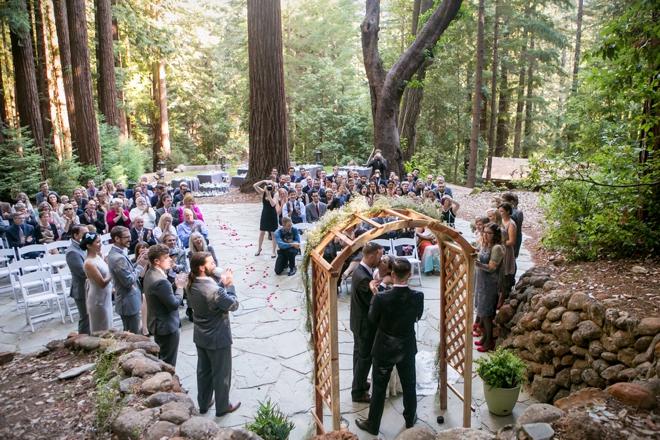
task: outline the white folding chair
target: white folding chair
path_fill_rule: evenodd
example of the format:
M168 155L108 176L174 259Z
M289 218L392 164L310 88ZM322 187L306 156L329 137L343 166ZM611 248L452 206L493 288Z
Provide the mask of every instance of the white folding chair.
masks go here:
M19 248L17 248L17 252L19 259L23 260L24 259L29 259L24 256L30 253L39 253L39 256L41 256L47 252L46 245L44 244L33 244L35 245L30 245ZM32 259L32 261L36 261L36 259Z
M401 256L406 258L410 263L412 267L412 273L414 276L414 269L415 265L417 268L419 283L420 287L422 285L421 270L421 260L419 259L416 241L414 238L401 238L397 239L392 239L392 249L394 254L398 253L396 249L399 246L412 246L412 255L407 256L401 255Z
M20 284L18 278L23 275L34 272L39 271L40 267L37 260L26 259L28 260L19 260L9 263L8 270L17 312L20 313L20 307L24 307L25 305L20 294Z
M39 264L41 269L47 271L54 273L57 272L51 269L54 268L59 268L67 266L66 258L65 254L47 254L42 257L38 259Z
M48 253L55 249L59 252L57 253L63 253L69 248L71 244L71 240L58 240L60 241L55 241L51 243L46 244L46 249Z
M40 271L18 276L18 279L24 302L27 322L34 333L34 322L39 322L56 316L53 305L53 301L57 302L60 317L63 324L65 323L64 317L61 306L59 302L59 297L54 290L53 281L49 272ZM30 314L30 304L40 304L48 301L50 311L38 314L34 316Z
M17 260L16 254L14 249L6 249L2 248L4 249L0 249L0 278L2 277L9 276L9 264Z
M293 226L300 231L303 231L310 228L314 226L312 223L302 222L300 223L294 224Z
M74 302L73 306L70 305L68 300L70 297L71 285L72 277L70 269L67 266L59 268L56 273L52 271L53 266L51 266L51 278L53 282L53 287L56 294L63 300L65 311L65 315L70 317L71 322L74 323L73 316L74 314L78 314L78 309Z
M103 257L106 257L109 253L112 248L113 245L111 244L103 244L101 249L101 253Z
M101 235L101 243L105 245L108 244L112 244L112 240L110 232L105 234Z
M391 239L373 239L371 241L380 245L383 247L383 255L392 254L394 253L393 247Z

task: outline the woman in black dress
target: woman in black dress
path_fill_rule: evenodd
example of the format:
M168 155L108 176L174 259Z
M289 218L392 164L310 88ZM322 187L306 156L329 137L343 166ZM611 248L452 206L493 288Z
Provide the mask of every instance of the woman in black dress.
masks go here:
M264 237L266 232L274 233L278 228L278 216L276 208L279 198L276 188L272 180L263 180L252 185L258 194L262 195L262 199L263 207L260 222L260 232L259 236L258 249L254 256L260 255L262 248ZM277 244L273 236L272 243L272 251L271 258L276 258Z

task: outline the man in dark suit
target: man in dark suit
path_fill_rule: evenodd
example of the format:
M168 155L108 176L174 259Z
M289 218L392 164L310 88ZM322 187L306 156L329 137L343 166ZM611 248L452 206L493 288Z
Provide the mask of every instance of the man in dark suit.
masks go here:
M84 234L88 233L88 229L86 225L73 225L70 230L72 238L71 245L67 250L65 254L66 261L71 273L72 277L70 295L74 300L78 309L79 318L78 329L78 334L90 334L90 329L85 296L85 284L87 277L84 268L84 264L87 252L80 249L80 241Z
M107 261L115 290L115 310L122 320L124 330L136 334L140 334L142 298L142 294L139 283L139 277L147 263L147 257L146 252L137 256L135 265L129 260L125 253L125 249L131 244L131 232L124 226L115 226L111 233L113 245L107 257Z
M96 201L90 200L86 205L85 211L79 216L80 224L89 225L93 225L96 229L97 234L104 234L106 228L105 221L103 213L96 210Z
M150 246L157 244L157 242L154 237L152 229L144 228L144 221L142 217L136 216L133 220L133 226L130 230L131 236L131 241L129 247L129 253L134 253L135 248L139 242L146 242Z
M176 292L174 292L171 284L168 280L166 275L172 264L169 256L170 250L166 245L158 244L149 249L148 256L151 267L147 272L144 279L144 292L147 304L147 324L149 332L154 335L155 342L160 346L159 358L165 362L175 367L177 358L180 335L179 329L180 327L179 308L183 303L183 289L187 280L187 274L179 274L175 280Z
M379 264L382 256L383 250L379 244L372 242L368 242L363 247L362 251L363 255L362 260L353 272L351 286L350 327L354 338L353 363L352 401L369 403L371 399L369 392L370 385L367 380L372 361L372 348L377 327L370 323L368 319L369 306L372 295L372 286L378 291L378 281L373 279L373 271Z
M13 224L10 225L6 231L6 236L8 244L10 248L22 248L22 247L36 244L34 227L25 222L25 214L17 212L12 215ZM23 258L39 258L39 252L29 252L31 253L25 254Z
M372 297L368 314L368 319L377 329L373 347L373 376L374 384L368 419L357 419L356 424L359 428L377 436L383 412L387 386L394 366L397 368L403 391L404 417L407 429L413 427L417 417L415 353L417 349L414 325L422 316L424 305L424 296L422 292L408 288L407 281L411 275L411 264L406 258L397 258L393 264L392 274L394 283L391 290L378 293L372 286Z
M380 171L381 176L386 176L387 166L387 160L383 157L380 149L375 149L373 158L365 165L372 168L372 175L376 173L376 169Z
M308 223L313 223L317 221L326 213L327 209L327 205L320 201L320 196L318 190L311 190L311 196L312 202L305 206L306 212L306 219Z
M168 194L163 194L161 198L162 203L162 207L156 210L156 225L158 225L160 218L163 214L168 213L172 216L172 226L177 227L180 222L179 219L178 208L174 207L173 204L172 196Z
M232 339L229 316L229 312L237 310L239 305L233 283L233 273L229 268L217 278L215 274L216 266L212 254L208 252L196 252L191 259L191 273L189 277L188 300L194 314L194 325L193 340L197 348L198 360L197 370L198 400L200 413L205 414L213 403L213 397L215 393L217 418L240 408L241 402L229 402L229 393L231 386L232 358L231 351Z

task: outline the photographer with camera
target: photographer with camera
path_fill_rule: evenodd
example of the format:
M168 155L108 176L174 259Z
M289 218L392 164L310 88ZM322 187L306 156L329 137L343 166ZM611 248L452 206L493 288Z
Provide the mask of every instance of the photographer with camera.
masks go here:
M276 275L281 275L287 265L289 268L288 276L293 276L297 270L295 266L295 258L300 248L300 236L298 230L294 227L291 219L287 217L282 217L282 225L274 234L275 239L273 240L278 244L277 259L275 265L275 271Z
M265 234L267 232L271 233L276 231L278 227L278 215L276 207L279 200L279 194L275 189L277 185L275 181L276 176L274 174L270 176L270 180L263 180L258 182L253 185L258 194L262 195L262 199L263 207L260 221L258 249L254 256L259 256L261 252ZM276 258L276 241L272 239L272 251L271 258Z

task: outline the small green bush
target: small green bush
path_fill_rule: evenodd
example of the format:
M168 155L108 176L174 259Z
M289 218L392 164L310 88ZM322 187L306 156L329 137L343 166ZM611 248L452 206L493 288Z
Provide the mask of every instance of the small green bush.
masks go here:
M0 196L1 200L8 201L10 197L14 197L18 192L25 192L30 198L39 191L39 183L41 180L41 171L40 166L42 159L40 153L34 145L34 141L26 128L18 130L10 129L4 129L5 137L5 143L0 150L0 164L1 162L4 170L0 174Z
M271 404L270 398L266 403L260 402L256 417L251 423L245 425L245 429L253 432L265 440L286 440L291 432L294 428L295 424L289 420L287 416L281 412L276 404Z
M195 156L192 161L193 165L207 165L208 163L208 159L205 154L200 153Z
M479 365L477 369L477 373L482 379L485 384L492 388L514 388L523 383L526 379L525 374L529 367L513 352L500 347L487 356L475 360L475 363Z

